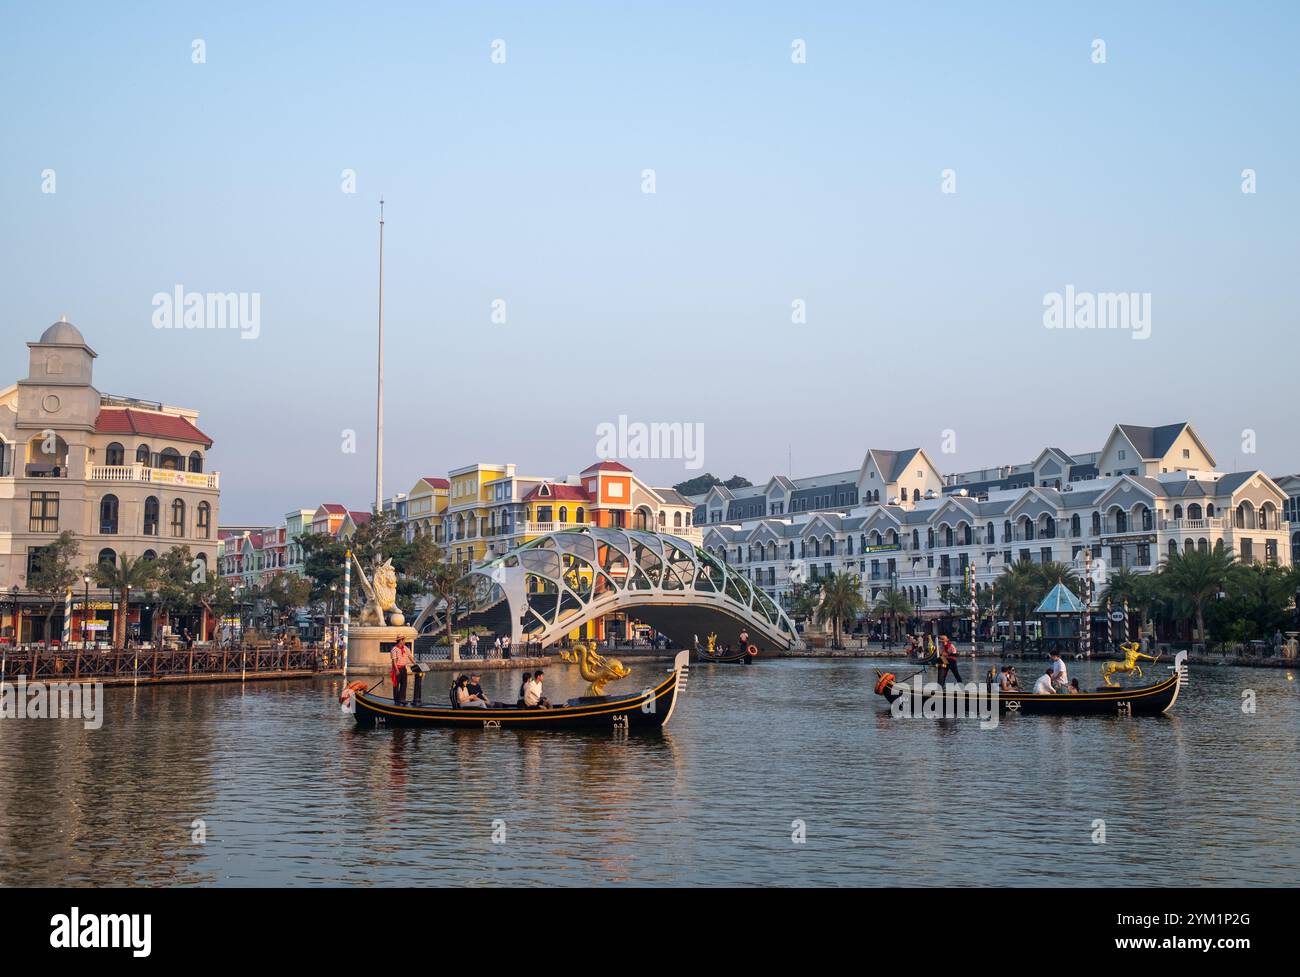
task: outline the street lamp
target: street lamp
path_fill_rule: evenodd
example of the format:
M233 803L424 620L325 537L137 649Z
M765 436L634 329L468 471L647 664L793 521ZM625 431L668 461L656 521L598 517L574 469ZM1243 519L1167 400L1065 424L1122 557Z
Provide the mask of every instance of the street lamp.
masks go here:
M88 633L89 591L90 579L89 575L84 575L83 582L85 587L83 605L83 651L88 648Z

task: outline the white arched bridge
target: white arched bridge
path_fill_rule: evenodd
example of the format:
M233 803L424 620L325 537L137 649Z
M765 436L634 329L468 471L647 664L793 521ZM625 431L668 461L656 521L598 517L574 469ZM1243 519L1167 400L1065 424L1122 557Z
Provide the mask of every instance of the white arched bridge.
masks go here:
M736 645L743 630L760 651L785 650L802 645L791 621L770 597L740 573L685 539L665 533L584 526L548 533L471 570L466 576L474 594L455 614L454 627L482 626L498 636L510 635L513 643L539 642L544 648L607 614L624 613L668 636L677 647L689 647L697 634L702 643L708 633L717 633L719 642ZM445 627L445 608L431 605L419 614L414 626L423 634L437 633Z

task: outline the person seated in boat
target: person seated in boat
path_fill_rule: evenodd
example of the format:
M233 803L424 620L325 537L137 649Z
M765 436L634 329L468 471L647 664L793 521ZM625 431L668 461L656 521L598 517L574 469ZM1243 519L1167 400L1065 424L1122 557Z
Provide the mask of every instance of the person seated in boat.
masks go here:
M1036 682L1034 689L1034 694L1055 694L1055 689L1052 680L1053 671L1049 666Z
M523 687L523 705L527 708L549 708L550 704L543 694L543 674L542 670L537 670L530 679L526 681Z
M1000 687L999 671L997 666L993 665L988 670L986 677L986 686L990 688L996 686Z
M457 708L487 708L487 702L481 698L476 698L469 692L469 677L463 674L457 677L455 687L455 700Z
M484 703L485 706L491 706L490 702L484 693L481 684L481 676L473 672L469 677L467 688L471 697Z
M1068 693L1071 694L1076 694L1080 693L1080 686L1077 678L1073 678L1069 680Z
M1069 679L1066 666L1058 650L1051 651L1051 668L1053 685L1060 691L1065 691L1068 687L1069 683Z

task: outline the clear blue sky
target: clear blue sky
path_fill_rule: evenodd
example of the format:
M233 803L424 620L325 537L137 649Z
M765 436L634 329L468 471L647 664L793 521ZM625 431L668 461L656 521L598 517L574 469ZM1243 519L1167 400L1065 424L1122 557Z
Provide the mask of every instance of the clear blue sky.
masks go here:
M515 460L524 474L563 475L592 461L597 423L617 419L704 423L706 470L761 479L793 462L795 475L857 467L866 448L922 445L948 470L1026 460L1047 442L1072 451L1099 448L1112 422L1197 424L1224 466L1300 470L1295 404L1300 4L744 4L472 3L393 5L5 4L0 34L0 266L5 383L23 373L26 341L65 312L98 351L99 389L197 407L223 477L223 522L275 521L287 508L333 500L364 508L372 491L377 197L387 198L388 491L471 460ZM1043 329L1043 295L1065 288L1152 293L1152 337ZM261 293L261 337L153 329L151 297L175 288ZM661 484L691 475L678 463L638 463ZM1257 431L1258 454L1240 455L1242 429ZM792 300L807 301L808 325L790 324ZM956 430L958 453L939 455L942 430ZM943 169L957 171L957 194L939 193ZM807 40L807 64L790 63L793 39ZM358 431L358 453L340 451L342 430ZM1258 172L1258 193L1240 192L1244 168ZM357 194L340 192L343 169L357 171ZM656 170L657 193L641 193L642 169ZM508 323L489 320L496 298L507 300ZM1093 39L1105 40L1107 64L1091 62ZM56 171L57 193L40 192L44 169ZM191 63L193 39L206 42L206 64ZM496 38L506 41L506 64L490 60Z

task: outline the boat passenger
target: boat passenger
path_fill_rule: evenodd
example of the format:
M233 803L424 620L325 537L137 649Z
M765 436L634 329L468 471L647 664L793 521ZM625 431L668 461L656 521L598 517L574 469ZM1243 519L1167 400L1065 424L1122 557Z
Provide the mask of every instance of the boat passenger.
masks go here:
M1052 681L1054 686L1063 691L1068 687L1069 680L1066 666L1058 650L1051 651L1051 663Z
M1049 666L1037 681L1033 690L1035 694L1054 694L1055 690L1052 683L1052 670Z
M1073 678L1069 680L1068 693L1071 694L1076 694L1080 693L1080 686L1077 678Z
M457 708L487 708L487 703L482 699L474 698L469 691L469 678L463 674L456 679L455 694Z
M990 688L1000 685L998 666L994 665L989 668L986 677L986 686Z
M485 706L490 705L489 701L483 691L481 685L481 676L476 673L470 675L469 682L467 688L470 696L478 700L482 701Z
M525 683L523 690L523 698L524 706L530 708L548 708L550 704L543 694L543 671L537 670L531 680Z

